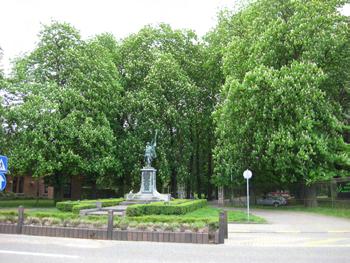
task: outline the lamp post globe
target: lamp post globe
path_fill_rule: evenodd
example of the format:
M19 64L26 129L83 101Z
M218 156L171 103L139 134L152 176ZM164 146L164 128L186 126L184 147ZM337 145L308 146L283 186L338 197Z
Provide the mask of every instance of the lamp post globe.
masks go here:
M252 176L252 172L248 169L244 171L243 176L245 179L250 179Z

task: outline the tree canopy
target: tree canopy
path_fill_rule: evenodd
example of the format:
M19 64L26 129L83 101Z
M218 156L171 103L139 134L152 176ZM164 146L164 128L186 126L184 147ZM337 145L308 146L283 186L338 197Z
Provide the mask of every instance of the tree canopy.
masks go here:
M235 13L222 13L217 29L211 35L212 42L222 63L222 72L225 83L221 92L221 102L215 113L218 142L215 151L217 177L218 183L225 184L229 182L228 170L232 170L238 182L243 180L241 174L245 168L250 167L256 174L255 182L261 185L269 182L277 184L300 181L309 184L318 181L349 173L349 154L346 136L349 118L349 61L350 55L349 20L336 10L345 1L256 1L245 8ZM217 40L222 38L225 42L218 47Z

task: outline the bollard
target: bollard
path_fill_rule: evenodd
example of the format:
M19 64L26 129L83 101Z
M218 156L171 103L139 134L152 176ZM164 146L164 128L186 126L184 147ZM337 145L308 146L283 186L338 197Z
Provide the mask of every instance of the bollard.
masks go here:
M18 219L16 232L17 234L21 234L22 232L22 228L24 220L24 208L23 206L19 206L18 211Z
M227 210L224 210L224 238L227 239L228 237L228 217Z
M96 208L101 209L102 209L102 202L98 201L97 203L96 201Z
M224 211L220 211L219 218L219 238L218 243L220 244L224 244L225 232L225 218Z
M113 210L109 210L108 213L108 218L107 233L107 238L108 240L112 240L113 228Z

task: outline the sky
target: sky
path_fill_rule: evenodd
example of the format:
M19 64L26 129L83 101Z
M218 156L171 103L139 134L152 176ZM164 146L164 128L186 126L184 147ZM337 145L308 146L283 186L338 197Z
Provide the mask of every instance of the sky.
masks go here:
M3 50L4 55L2 63L2 67L5 71L9 71L10 60L21 54L32 50L38 40L37 36L41 28L41 24L47 24L54 20L68 22L80 31L84 39L94 35L105 32L110 32L118 39L123 38L132 33L135 33L147 24L151 24L155 25L164 22L169 24L175 29L184 28L193 29L200 37L210 30L216 23L217 12L221 9L227 7L233 7L235 0L0 0L0 46Z
M48 24L53 20L70 23L81 32L83 38L87 38L103 32L108 32L113 34L117 39L121 39L132 33L136 33L144 26L149 24L156 25L162 22L170 24L173 28L178 29L185 28L194 30L199 36L203 36L207 32L214 27L217 21L217 13L224 8L228 8L232 9L239 0L0 0L0 46L3 50L3 58L0 66L8 73L10 66L10 61L16 57L26 52L33 50L38 40L37 36L41 28L41 24ZM350 5L343 10L348 15L350 15Z

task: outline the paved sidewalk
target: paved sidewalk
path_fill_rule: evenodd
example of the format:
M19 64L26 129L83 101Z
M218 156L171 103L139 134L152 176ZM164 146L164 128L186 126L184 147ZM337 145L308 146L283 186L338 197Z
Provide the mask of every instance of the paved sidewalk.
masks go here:
M304 212L294 211L286 211L267 209L253 209L250 213L264 218L267 220L267 224L229 224L229 232L240 232L263 233L350 233L350 220L346 219Z
M256 247L301 248L317 247L330 248L345 248L350 249L350 220L328 216L304 212L292 211L285 211L269 209L254 209L250 212L267 220L267 224L228 224L228 230L229 234L228 238L225 242L226 245L237 247Z

